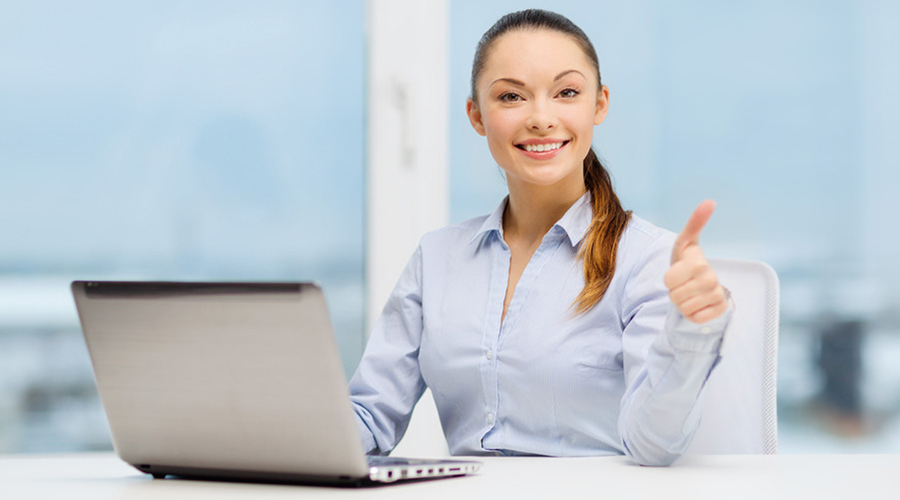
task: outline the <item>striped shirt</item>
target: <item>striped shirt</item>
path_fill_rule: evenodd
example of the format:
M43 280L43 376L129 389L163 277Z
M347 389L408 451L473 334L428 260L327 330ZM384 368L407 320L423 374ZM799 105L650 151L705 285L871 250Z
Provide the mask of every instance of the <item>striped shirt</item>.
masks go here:
M510 251L502 236L502 219L506 198L491 215L473 219L426 234L402 274L373 330L363 357L349 385L361 437L368 454L388 454L405 432L413 408L427 386L432 391L450 451L454 454L574 456L626 454L643 464L669 464L684 452L698 427L703 388L718 360L722 336L732 311L701 326L685 319L670 301L662 278L669 265L675 235L633 215L619 244L615 274L603 299L584 314L575 314L574 303L584 285L583 262L578 253L591 221L590 195L586 192L545 235L517 283L505 319L501 319L509 275Z

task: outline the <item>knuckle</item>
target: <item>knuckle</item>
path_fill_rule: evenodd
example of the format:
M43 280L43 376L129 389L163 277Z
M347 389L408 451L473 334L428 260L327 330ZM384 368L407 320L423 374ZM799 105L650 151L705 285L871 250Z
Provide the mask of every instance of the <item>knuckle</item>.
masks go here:
M688 306L692 297L687 293L681 290L676 299L675 303L681 306Z
M689 246L686 250L685 253L689 255L692 260L705 262L705 258L702 249L699 245L694 244Z
M692 269L696 277L697 276L705 276L708 270L712 270L711 269L707 262L701 256L692 261Z
M692 297L692 299L684 301L682 304L682 311L685 316L692 316L698 312L701 308L696 299Z
M704 271L702 278L703 285L708 289L715 289L718 285L718 280L716 274L709 269L708 272Z
M683 272L681 267L676 263L671 267L667 270L664 276L664 282L668 288L672 289L676 287L681 284L683 280L682 277Z
M667 287L672 288L672 287L674 283L674 277L673 266L668 269L664 274L664 283L665 283Z

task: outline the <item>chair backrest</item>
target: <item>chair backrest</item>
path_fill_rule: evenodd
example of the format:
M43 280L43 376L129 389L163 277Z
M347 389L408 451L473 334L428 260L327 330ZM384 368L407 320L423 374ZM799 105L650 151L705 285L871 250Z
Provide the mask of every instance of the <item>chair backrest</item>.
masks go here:
M777 454L776 372L779 323L779 286L777 274L770 266L761 262L719 259L708 259L723 286L730 290L735 306L734 315L724 335L720 362L707 383L700 427L686 454Z

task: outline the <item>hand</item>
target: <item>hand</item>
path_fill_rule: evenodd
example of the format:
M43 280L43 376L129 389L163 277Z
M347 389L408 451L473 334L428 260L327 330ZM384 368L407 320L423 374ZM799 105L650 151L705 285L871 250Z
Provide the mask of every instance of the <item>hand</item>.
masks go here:
M673 249L670 268L665 274L664 280L669 292L670 298L685 318L695 323L703 323L719 317L727 310L728 304L725 290L720 284L716 274L708 263L699 245L699 234L715 210L715 202L707 199L698 206L677 238Z

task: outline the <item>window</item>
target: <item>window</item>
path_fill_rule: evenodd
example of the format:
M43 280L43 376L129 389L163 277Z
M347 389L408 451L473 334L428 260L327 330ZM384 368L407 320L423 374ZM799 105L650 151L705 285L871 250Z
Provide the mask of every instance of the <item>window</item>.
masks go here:
M359 0L339 2L182 2L170 1L49 3L15 2L0 6L0 318L0 452L108 449L110 444L68 284L72 279L263 280L317 280L324 284L347 373L353 372L363 349L365 4Z

